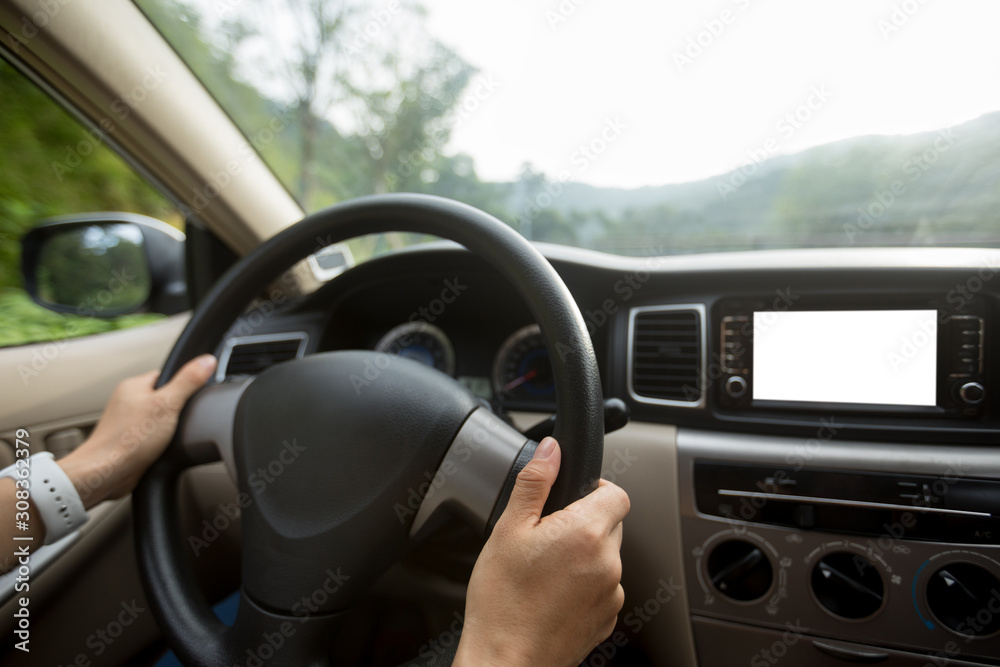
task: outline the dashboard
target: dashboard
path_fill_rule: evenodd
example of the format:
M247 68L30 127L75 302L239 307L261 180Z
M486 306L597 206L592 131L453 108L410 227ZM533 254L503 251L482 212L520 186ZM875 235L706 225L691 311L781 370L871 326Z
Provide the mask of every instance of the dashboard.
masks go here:
M451 376L477 396L502 410L553 410L555 389L548 353L539 328L525 307L512 297L512 291L497 274L460 264L444 271L407 270L402 280L385 275L381 278L337 295L328 327L321 334L320 349L368 349L415 359Z
M646 593L655 601L665 576L683 582L684 616L677 626L677 607L648 624L676 622L656 634L633 628L636 641L667 662L676 647L659 637L687 633L700 665L771 664L772 657L797 656L787 664L838 665L847 662L1000 664L1000 367L995 333L1000 321L1000 253L986 249L779 251L662 258L625 258L555 246L539 245L576 299L597 353L605 397L624 400L632 416L628 429L658 428L644 459L628 433L609 470L634 498L623 567L641 601ZM450 375L498 413L552 413L554 392L546 347L533 317L504 278L458 246L441 243L403 251L356 266L315 292L264 317L242 317L221 350L220 378L254 373L281 359L335 350L365 349L412 358ZM635 459L644 470L625 474ZM657 502L641 504L654 491Z
M597 353L606 397L625 400L637 420L752 433L810 435L832 422L839 439L909 439L922 442L992 443L1000 436L1000 413L989 397L988 377L996 377L998 358L987 350L997 313L997 286L978 276L991 276L995 252L983 250L790 251L668 258L625 258L556 246L543 247L577 300ZM370 261L343 274L310 296L252 324L252 316L240 319L227 346L244 348L258 336L299 336L298 355L333 350L366 349L413 358L450 375L496 409L545 412L555 407L548 355L535 320L503 277L455 245L434 244Z

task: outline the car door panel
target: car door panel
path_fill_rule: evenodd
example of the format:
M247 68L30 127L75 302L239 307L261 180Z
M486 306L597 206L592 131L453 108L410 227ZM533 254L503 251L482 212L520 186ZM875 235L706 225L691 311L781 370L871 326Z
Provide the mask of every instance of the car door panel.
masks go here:
M187 321L188 315L182 314L145 326L75 339L0 349L0 367L5 369L6 381L0 389L0 438L10 439L18 428L28 430L33 451L43 451L45 439L54 433L67 429L88 427L96 422L117 383L127 377L159 368Z

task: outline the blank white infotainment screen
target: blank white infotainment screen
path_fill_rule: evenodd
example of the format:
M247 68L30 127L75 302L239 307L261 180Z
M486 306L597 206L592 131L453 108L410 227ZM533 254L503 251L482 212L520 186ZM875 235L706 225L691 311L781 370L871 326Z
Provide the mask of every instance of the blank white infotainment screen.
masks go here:
M783 312L767 311L754 313L752 395L755 400L798 401L833 403L921 406L936 406L937 350L937 312L933 310L887 310L883 311L815 311Z

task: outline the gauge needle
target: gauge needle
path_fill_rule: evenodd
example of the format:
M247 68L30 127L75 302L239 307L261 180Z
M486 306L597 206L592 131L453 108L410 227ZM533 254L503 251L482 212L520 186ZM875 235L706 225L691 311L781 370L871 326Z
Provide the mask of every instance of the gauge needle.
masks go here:
M511 381L502 388L503 392L508 392L516 388L537 376L537 370L532 370L522 376Z

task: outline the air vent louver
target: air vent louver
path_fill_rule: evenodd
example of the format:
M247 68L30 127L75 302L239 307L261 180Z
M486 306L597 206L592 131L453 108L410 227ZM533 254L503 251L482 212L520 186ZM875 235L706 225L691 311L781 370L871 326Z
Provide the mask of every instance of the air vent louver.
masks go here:
M632 311L630 351L630 388L634 398L644 402L691 407L701 405L703 401L704 346L703 331L704 308L699 305L691 306L638 308Z
M274 364L298 358L304 354L308 335L303 332L285 334L252 336L229 339L220 359L220 375L224 378L253 375L259 373Z

